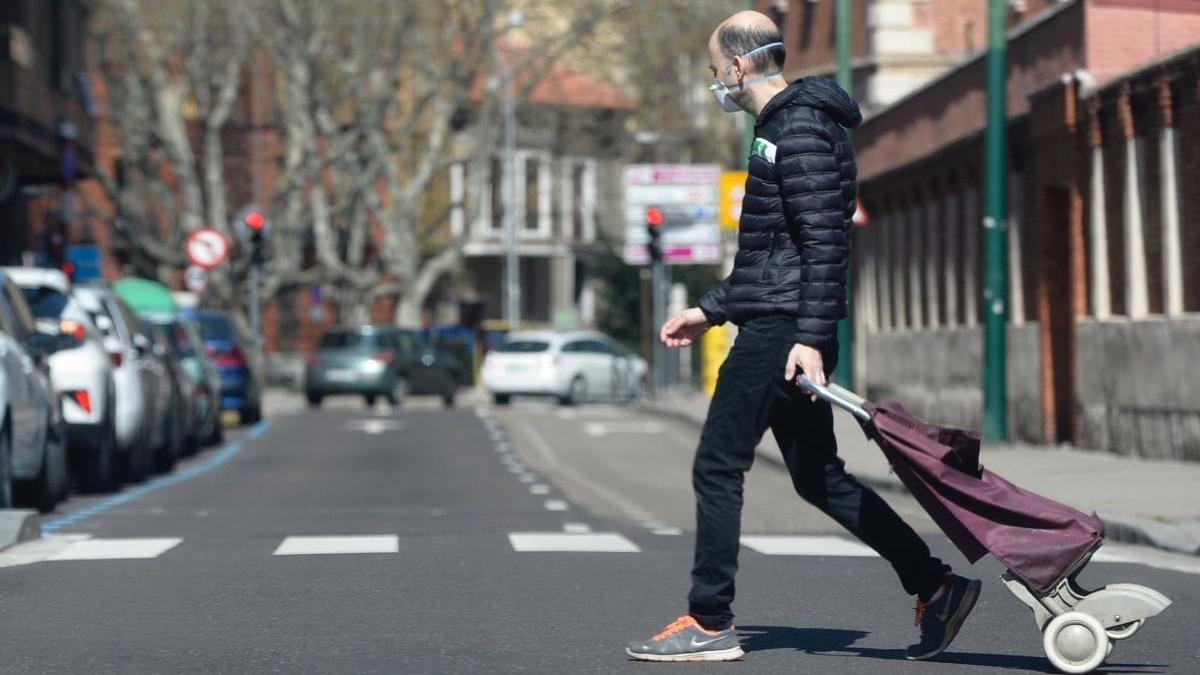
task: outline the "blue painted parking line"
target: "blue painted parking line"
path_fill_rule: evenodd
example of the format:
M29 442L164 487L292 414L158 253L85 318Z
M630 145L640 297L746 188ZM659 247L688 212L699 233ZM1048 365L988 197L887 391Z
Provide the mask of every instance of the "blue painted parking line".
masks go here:
M145 495L200 475L220 466L240 452L243 446L242 441L234 441L227 444L205 461L191 466L181 471L160 477L120 493L89 507L42 524L41 528L44 533L51 533L60 528L75 524L112 508L128 503ZM246 440L252 440L258 437L270 426L270 422L265 420L256 424L248 431Z

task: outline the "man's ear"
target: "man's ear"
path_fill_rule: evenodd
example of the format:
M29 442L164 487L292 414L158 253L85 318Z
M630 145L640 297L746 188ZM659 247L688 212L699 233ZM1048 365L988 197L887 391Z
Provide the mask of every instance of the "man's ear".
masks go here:
M748 64L746 59L741 56L734 56L732 60L733 68L736 79L739 84L745 79L747 72L747 68Z

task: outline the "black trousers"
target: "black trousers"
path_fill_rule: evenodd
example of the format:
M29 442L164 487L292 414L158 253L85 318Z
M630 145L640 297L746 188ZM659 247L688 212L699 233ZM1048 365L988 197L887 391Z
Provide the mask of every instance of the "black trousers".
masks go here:
M774 433L797 493L843 526L893 565L907 594L928 598L936 592L949 568L931 555L926 543L872 490L862 485L844 469L844 462L838 457L831 406L821 401L815 402L783 377L787 356L793 345L794 321L780 317L764 317L741 325L738 337L721 371L693 465L693 482L697 503L697 528L689 612L704 627L720 631L731 625L740 540L744 474L752 465L757 445L768 426Z

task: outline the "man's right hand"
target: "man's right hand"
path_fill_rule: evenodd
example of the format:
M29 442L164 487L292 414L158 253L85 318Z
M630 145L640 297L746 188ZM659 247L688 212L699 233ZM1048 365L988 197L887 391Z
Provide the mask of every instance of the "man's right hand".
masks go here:
M697 307L691 307L673 316L665 322L660 331L660 338L667 347L683 347L692 345L694 340L710 328L710 324L702 311Z

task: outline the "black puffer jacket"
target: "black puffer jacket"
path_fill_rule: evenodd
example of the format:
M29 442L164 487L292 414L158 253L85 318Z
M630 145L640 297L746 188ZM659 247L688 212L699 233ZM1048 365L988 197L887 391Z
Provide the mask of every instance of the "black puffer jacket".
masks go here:
M846 316L845 286L848 251L848 232L856 204L856 167L845 127L853 128L862 121L857 103L832 80L820 76L797 80L770 100L758 116L739 228L738 249L731 275L700 299L699 305L711 324L718 325L728 320L738 324L761 316L780 315L795 317L796 341L822 351L828 358L836 353L836 323Z

